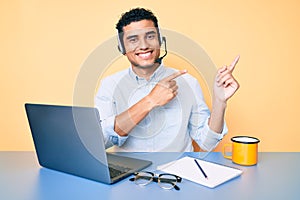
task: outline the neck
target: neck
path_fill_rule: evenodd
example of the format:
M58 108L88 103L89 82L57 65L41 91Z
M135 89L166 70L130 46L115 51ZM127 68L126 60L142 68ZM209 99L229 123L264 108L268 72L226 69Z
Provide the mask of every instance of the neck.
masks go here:
M132 69L138 76L147 79L145 80L149 80L151 76L160 65L159 63L155 63L151 66L144 67L132 65Z

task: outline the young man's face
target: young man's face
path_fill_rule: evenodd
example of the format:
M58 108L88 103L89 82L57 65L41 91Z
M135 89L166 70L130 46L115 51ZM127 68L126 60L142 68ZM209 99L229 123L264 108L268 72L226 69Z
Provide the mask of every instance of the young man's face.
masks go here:
M152 67L154 64L156 59L159 57L160 53L159 36L156 28L151 20L142 20L137 22L133 22L128 25L123 27L124 34L123 39L127 57L130 62L134 67L147 68Z

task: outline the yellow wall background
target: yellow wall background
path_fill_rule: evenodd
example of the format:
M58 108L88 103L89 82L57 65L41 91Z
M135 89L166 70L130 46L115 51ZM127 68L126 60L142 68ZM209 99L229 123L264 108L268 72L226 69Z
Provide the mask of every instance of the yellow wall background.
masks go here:
M237 54L241 54L241 59L234 73L241 85L240 89L228 104L226 116L229 132L217 150L234 135L250 135L258 137L261 141L259 147L261 151L300 151L299 138L298 117L300 113L300 80L299 76L300 68L299 54L300 50L300 3L295 0L279 1L269 0L263 1L255 0L247 2L230 0L224 1L194 0L177 1L173 0L157 1L117 0L113 1L95 0L76 1L72 0L57 1L43 0L0 0L0 87L1 95L0 112L0 150L30 150L34 149L24 109L24 103L29 102L71 105L73 101L73 93L74 85L82 64L89 54L100 44L113 36L116 32L114 27L121 13L137 6L149 8L158 16L160 25L164 29L174 30L192 39L204 48L215 64L219 66L230 63Z

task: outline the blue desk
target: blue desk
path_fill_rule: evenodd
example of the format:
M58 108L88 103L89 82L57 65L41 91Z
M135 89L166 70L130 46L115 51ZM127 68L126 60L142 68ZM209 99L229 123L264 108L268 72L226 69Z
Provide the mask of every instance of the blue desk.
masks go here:
M95 199L99 200L114 199L120 200L131 199L141 199L145 200L150 199L202 199L206 200L215 199L282 199L287 200L300 199L300 153L260 153L258 165L250 167L244 167L233 164L230 160L224 159L220 153L210 153L205 160L236 167L238 167L245 172L241 176L230 181L213 189L208 188L185 180L179 184L181 191L171 190L162 190L155 182L143 187L138 186L126 179L113 185L107 185L40 167L34 152L0 152L0 200L43 200L47 199L51 200L70 199L70 200L83 199L90 200ZM148 170L154 170L156 166L180 157L183 154L173 153L134 153L131 157L142 157L153 161L153 165L148 168ZM200 155L197 153L186 153L184 154L195 157Z

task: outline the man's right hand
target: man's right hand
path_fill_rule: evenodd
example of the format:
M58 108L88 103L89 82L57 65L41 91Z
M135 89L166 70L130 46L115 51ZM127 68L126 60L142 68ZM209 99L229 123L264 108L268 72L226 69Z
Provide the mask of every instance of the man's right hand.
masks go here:
M174 79L188 72L186 71L188 70L180 70L166 77L157 83L148 96L148 100L153 104L153 107L162 106L166 104L172 100L178 93L178 87L175 80Z
M147 116L152 109L158 106L162 106L166 104L172 100L176 96L178 92L178 87L174 79L188 72L185 70L181 70L174 73L158 82L149 94L138 102L132 106L127 110L116 116L114 130L121 136L127 136L134 127L142 120Z

